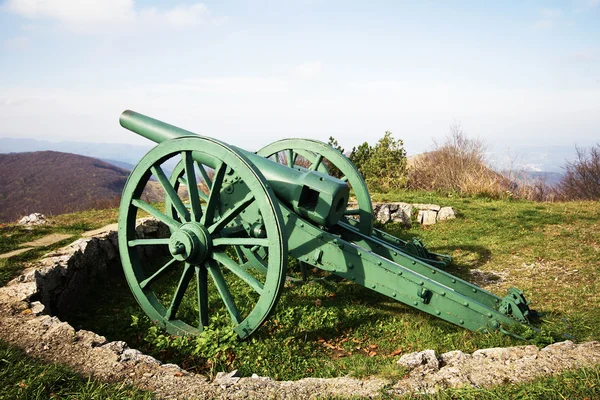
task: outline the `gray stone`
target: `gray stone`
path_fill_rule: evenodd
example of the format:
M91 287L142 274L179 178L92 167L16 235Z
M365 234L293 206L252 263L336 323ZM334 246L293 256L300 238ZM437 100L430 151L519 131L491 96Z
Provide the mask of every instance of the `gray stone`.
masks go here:
M236 383L240 380L240 378L238 374L238 370L237 369L228 373L224 372L218 372L213 382L215 384L216 384L227 387Z
M413 204L413 208L414 207L420 210L433 211L437 212L440 211L441 207L441 206L433 204L420 204L416 203L418 204Z
M158 365L163 364L157 360L153 357L144 354L138 350L134 349L127 349L122 352L120 359L121 362L131 362L136 363L154 364Z
M433 370L439 370L439 362L433 349L419 352L411 353L403 355L397 362L397 364L412 369L420 366L424 366L428 369Z
M472 356L463 352L459 350L455 350L445 353L443 353L440 358L442 365L446 366L450 366L459 364L468 361Z
M30 226L47 224L48 222L44 214L38 213L33 213L29 215L24 217L20 220L19 219L18 224L23 225Z
M407 203L394 203L395 207L396 206L395 210L391 215L391 220L397 223L401 223L407 227L411 226L412 205ZM390 204L390 210L392 209Z
M452 207L442 207L438 212L437 217L437 221L443 221L447 220L454 219L456 218L454 210Z
M425 210L420 210L418 215L418 219L419 223L425 226L432 225L436 224L436 218L437 214L435 211Z
M384 224L390 221L391 217L390 209L388 204L383 204L379 210L377 214L377 220L382 223Z

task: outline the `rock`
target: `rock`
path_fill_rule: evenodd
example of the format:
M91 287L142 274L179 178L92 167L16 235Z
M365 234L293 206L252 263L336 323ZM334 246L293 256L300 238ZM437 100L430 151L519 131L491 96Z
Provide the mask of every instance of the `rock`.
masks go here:
M459 350L454 350L441 355L440 358L442 365L447 366L451 366L459 364L468 361L472 356L463 352Z
M157 360L153 357L144 354L138 350L134 349L127 349L122 352L120 359L121 362L128 362L139 363L154 364L158 365L163 364Z
M232 385L236 383L240 380L240 378L238 374L238 370L237 369L228 373L224 372L218 372L213 382L215 384L217 384L223 386L228 386Z
M437 212L440 211L441 207L441 206L433 204L413 204L413 207L417 208L418 210L433 211Z
M38 213L33 213L29 215L24 217L20 220L19 220L18 224L23 225L30 226L47 224L48 222L44 214Z
M388 204L383 204L379 210L377 214L377 220L383 224L387 223L391 219L391 215L390 211L389 206Z
M114 341L106 344L102 346L104 348L118 355L121 355L128 347L127 343L123 341Z
M35 301L31 303L30 307L33 314L37 316L38 315L42 314L44 311L45 307L42 303L38 301Z
M419 223L425 226L432 225L434 225L436 222L437 213L435 211L425 210L420 210L418 215L418 219Z
M397 362L398 365L404 366L413 369L420 366L424 366L428 369L436 371L439 369L439 362L433 349L419 352L411 353L403 355Z
M391 215L391 220L397 223L401 223L407 227L411 227L411 218L413 207L411 204L405 203L394 203L395 211ZM390 210L392 210L392 205L390 205Z
M452 207L442 207L438 212L437 217L437 221L442 221L446 220L455 219L456 218L454 210Z

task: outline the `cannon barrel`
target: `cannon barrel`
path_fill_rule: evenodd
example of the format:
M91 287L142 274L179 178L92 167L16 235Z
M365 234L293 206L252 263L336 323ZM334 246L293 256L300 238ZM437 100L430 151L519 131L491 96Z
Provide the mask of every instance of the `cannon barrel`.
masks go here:
M250 160L262 173L279 199L290 206L300 215L320 225L330 227L336 224L343 215L347 205L349 196L349 188L347 183L323 173L307 170L290 168L246 150L231 146ZM121 126L156 143L187 136L199 136L194 133L127 109L120 115L120 122ZM210 165L207 160L197 159L197 161ZM195 159L201 156L194 154Z

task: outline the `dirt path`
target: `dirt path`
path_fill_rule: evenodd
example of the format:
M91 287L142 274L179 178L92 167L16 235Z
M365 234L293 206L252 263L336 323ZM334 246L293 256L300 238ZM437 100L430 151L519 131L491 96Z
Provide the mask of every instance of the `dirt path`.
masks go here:
M49 246L74 236L70 234L58 234L50 234L36 240L20 244L18 249L2 254L0 254L0 259L6 259L26 252L34 248ZM104 234L109 232L118 230L118 224L114 223L94 230L84 232L81 236L87 238Z
M74 235L68 234L50 234L36 240L19 244L20 248L4 254L0 254L0 259L9 258L21 254L30 250L34 248L48 246L69 238Z

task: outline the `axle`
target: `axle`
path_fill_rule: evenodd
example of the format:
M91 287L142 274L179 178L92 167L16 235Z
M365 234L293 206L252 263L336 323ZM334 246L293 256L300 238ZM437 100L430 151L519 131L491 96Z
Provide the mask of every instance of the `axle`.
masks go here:
M321 172L290 168L245 150L232 146L237 151L247 157L260 171L271 185L278 198L285 203L293 208L296 213L319 225L330 227L334 226L341 218L347 205L349 197L349 188L347 183ZM121 126L157 143L187 136L200 136L194 133L127 109L121 114L120 121ZM216 169L217 165L211 165L212 160L201 159L201 155L194 153L194 159Z

